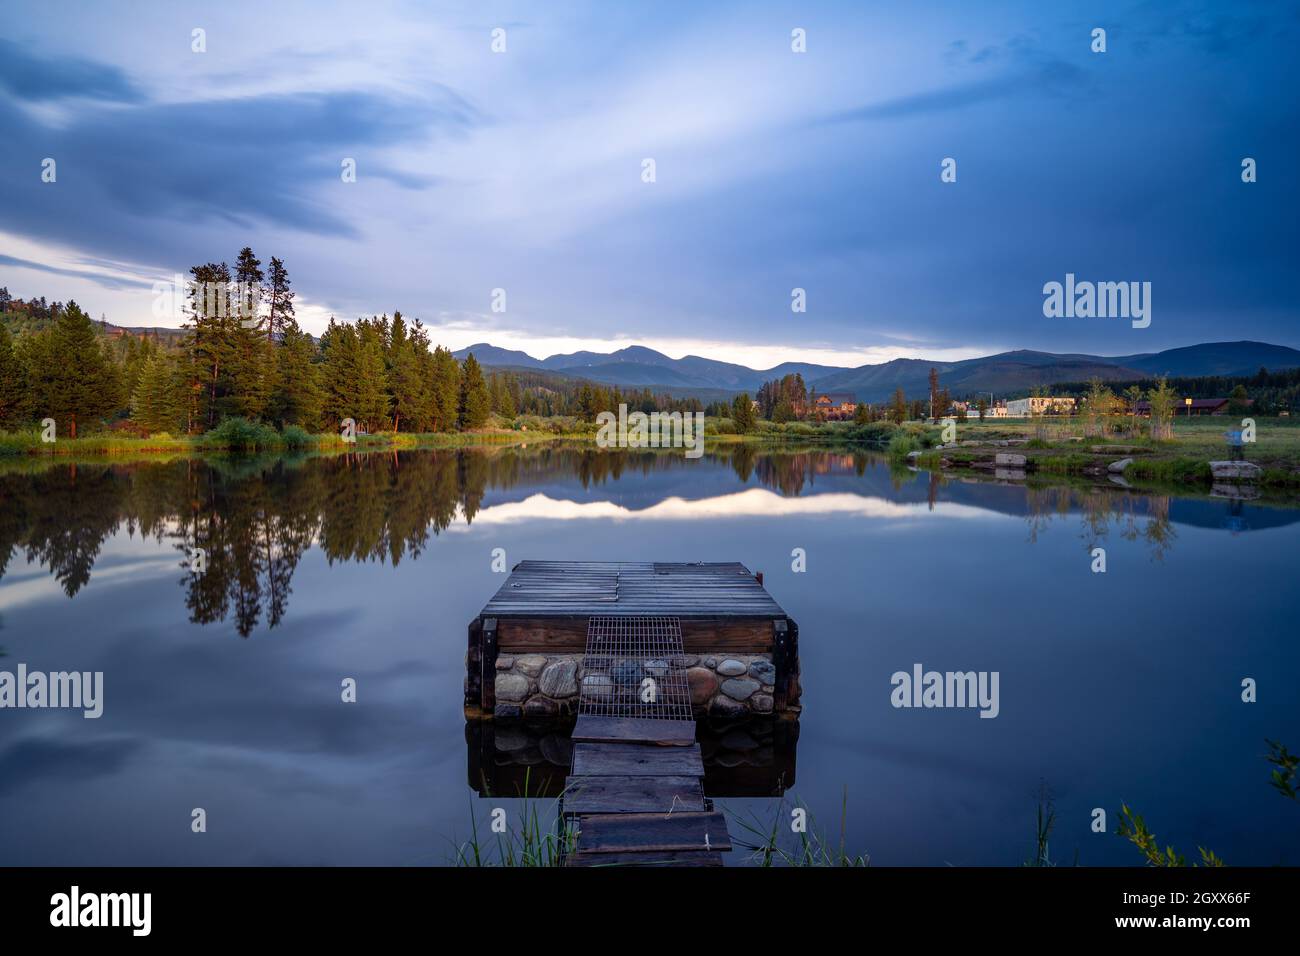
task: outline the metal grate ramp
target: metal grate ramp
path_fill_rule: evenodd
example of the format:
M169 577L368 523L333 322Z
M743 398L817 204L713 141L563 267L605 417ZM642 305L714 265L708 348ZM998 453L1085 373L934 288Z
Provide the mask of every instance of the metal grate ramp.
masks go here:
M694 723L679 618L664 616L595 616L589 617L577 722L573 737L575 741L619 740L670 745L694 743Z

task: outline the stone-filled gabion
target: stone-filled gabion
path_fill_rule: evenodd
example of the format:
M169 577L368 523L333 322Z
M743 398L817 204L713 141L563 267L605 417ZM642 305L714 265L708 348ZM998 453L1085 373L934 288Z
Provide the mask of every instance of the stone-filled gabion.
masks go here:
M616 661L610 673L584 674L582 654L530 655L501 655L497 659L495 679L495 717L566 717L576 714L580 689L595 698L610 697L616 685L637 685L647 674L663 676L669 667L667 661L627 659ZM697 713L725 717L738 717L753 713L770 715L774 706L775 668L768 655L688 655L684 660L693 708ZM797 710L798 683L792 685L791 709Z

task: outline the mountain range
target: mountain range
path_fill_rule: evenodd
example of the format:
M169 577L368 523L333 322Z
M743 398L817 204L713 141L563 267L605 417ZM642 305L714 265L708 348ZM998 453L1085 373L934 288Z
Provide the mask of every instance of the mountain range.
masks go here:
M850 368L791 362L762 370L696 356L674 359L653 349L634 345L609 353L583 351L537 359L527 353L480 343L453 353L459 360L472 353L480 364L492 367L546 371L626 388L649 388L654 391L693 390L754 394L762 383L798 372L816 391L851 393L861 402L885 401L900 386L909 397L927 393L930 368L937 369L942 384L956 397L988 391L1000 395L1044 385L1086 381L1095 376L1105 381L1126 381L1165 375L1172 377L1252 375L1262 367L1272 370L1300 367L1300 350L1261 342L1239 341L1201 344L1156 352L1112 357L1019 350L954 362L902 359Z

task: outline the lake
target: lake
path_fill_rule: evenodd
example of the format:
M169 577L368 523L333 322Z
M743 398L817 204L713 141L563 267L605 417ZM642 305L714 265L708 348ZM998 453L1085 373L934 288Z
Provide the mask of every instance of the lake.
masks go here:
M0 670L103 671L103 716L88 720L75 710L0 709L0 864L446 864L476 818L482 831L495 805L471 788L462 689L467 624L502 582L491 559L630 560L744 562L799 624L803 696L790 800L799 799L836 841L846 792L848 847L880 865L1018 865L1033 855L1036 806L1047 794L1058 814L1050 854L1058 863L1137 865L1142 859L1114 830L1121 802L1140 812L1159 840L1195 858L1203 845L1231 864L1300 864L1300 808L1270 788L1266 738L1300 749L1300 647L1295 638L1300 510L1251 502L1134 493L1119 487L1040 486L964 481L897 469L874 453L720 446L701 457L544 443L529 447L106 465L6 465L0 481ZM894 708L891 674L924 668L999 672L1000 706L995 720L970 709ZM762 821L790 812L775 797L719 798L728 812ZM195 542L206 551L206 571L192 575L184 565ZM1108 833L1090 831L1095 807L1109 811ZM207 811L207 833L191 833L191 809ZM357 702L340 701L341 680L355 678ZM1244 678L1256 681L1257 701L1242 702ZM1105 548L1106 573L1094 573L1094 548ZM804 549L806 572L792 571L793 549Z

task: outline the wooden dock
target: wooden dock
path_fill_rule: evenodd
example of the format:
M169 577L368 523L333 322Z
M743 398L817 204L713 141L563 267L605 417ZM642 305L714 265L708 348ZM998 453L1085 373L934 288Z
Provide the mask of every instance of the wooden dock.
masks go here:
M575 714L572 763L561 798L561 817L578 835L565 863L571 866L644 865L719 866L731 843L725 820L705 794L702 752L696 737L696 712L732 719L762 713L774 719L793 718L799 713L798 627L762 586L761 578L739 563L523 561L518 565L469 626L465 703L467 716L503 721Z
M562 798L562 816L577 833L575 848L565 861L569 866L722 866L721 854L732 848L725 820L703 793L704 767L684 673L680 621L674 617L591 617L585 653L586 671L598 679L585 683L574 733L573 764Z

